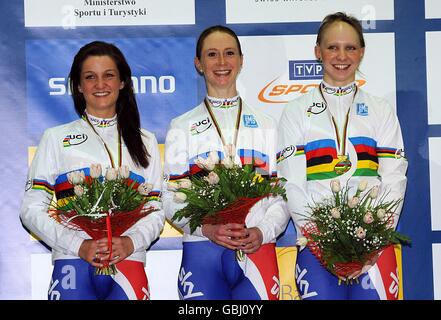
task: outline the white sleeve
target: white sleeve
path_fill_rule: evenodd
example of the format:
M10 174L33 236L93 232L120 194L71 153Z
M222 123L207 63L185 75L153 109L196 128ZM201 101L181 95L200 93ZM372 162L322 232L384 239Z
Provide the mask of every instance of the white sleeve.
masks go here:
M248 228L256 226L262 232L263 238L263 244L275 242L277 237L285 230L289 220L289 213L287 210L285 202L281 196L271 197L265 198L256 203L250 210L245 222Z
M408 163L404 153L404 145L399 121L393 109L387 103L381 110L385 112L380 119L380 125L378 129L377 152L379 165L378 172L381 179L381 187L383 192L389 192L387 196L386 200L403 200L400 204L396 211L397 215L394 220L394 227L397 225L403 204L406 188L407 181L406 174Z
M254 223L262 233L263 237L263 244L274 242L279 235L285 230L290 218L289 212L285 202L281 196L265 198L254 205L247 217L246 222L247 227L251 227ZM277 136L276 123L275 122L265 132L265 151L268 155L269 159L269 167L268 171L269 176L277 176L276 159ZM263 217L259 222L253 222L259 215L256 211L262 211Z
M143 175L146 181L145 182L153 185L153 190L148 194L149 200L145 206L152 206L159 210L153 212L136 222L133 226L123 233L124 236L130 237L133 243L135 252L144 251L150 246L153 241L159 237L164 225L165 219L164 213L160 199L160 193L162 181L162 175L161 160L157 141L155 135L151 135L145 140L145 144L150 155L149 160L149 166L143 171Z
M53 199L55 180L59 173L57 165L57 150L54 139L52 138L50 128L44 133L28 173L28 179L26 191L23 200L20 213L20 217L23 224L40 239L53 249L68 255L78 256L78 252L83 240L89 238L83 231L76 231L62 225L49 216L48 210L49 204Z
M278 128L278 142L277 165L279 177L283 177L287 180L285 186L288 202L288 208L292 218L296 226L298 237L301 237L300 229L306 222L307 209L308 202L306 172L306 158L304 150L304 133L306 129L302 124L303 116L298 110L302 110L300 105L294 104L288 104L281 117Z
M166 136L164 158L164 174L166 178L164 179L162 187L162 198L165 215L168 221L176 227L182 230L184 233L191 234L189 223L189 219L185 218L172 221L174 214L179 210L185 207L188 203L178 203L174 201L174 191L168 188L168 182L178 182L182 179L190 177L190 168L189 163L188 148L187 133L176 125L174 120L172 121ZM201 228L199 228L192 234L202 235Z

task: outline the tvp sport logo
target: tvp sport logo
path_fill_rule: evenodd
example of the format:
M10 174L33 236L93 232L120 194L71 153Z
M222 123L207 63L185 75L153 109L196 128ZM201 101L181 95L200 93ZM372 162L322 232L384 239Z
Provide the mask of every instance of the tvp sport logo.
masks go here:
M289 62L289 80L321 80L323 76L323 68L322 64L314 60L293 60Z
M317 87L323 76L323 68L322 64L315 60L288 60L288 78L282 76L273 80L262 89L259 94L259 100L266 103L286 103L298 96L295 95L307 93L311 89ZM311 80L315 82L310 83Z
M68 147L81 144L85 142L88 138L88 136L87 135L83 133L84 134L68 134L63 140L63 147Z

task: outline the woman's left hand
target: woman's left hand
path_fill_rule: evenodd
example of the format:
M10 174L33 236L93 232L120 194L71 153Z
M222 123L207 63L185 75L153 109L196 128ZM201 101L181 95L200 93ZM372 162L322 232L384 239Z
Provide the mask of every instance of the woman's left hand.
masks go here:
M253 227L251 228L247 228L247 232L248 230L247 236L242 239L241 240L242 244L240 248L244 253L248 254L256 252L260 247L262 245L263 239L263 235L261 231L257 227Z
M100 255L101 261L109 260L110 259L109 263L110 265L118 263L122 261L133 253L134 249L132 240L129 237L123 236L121 237L112 237L112 255L109 254L108 239L104 238L98 240L98 244L97 253Z

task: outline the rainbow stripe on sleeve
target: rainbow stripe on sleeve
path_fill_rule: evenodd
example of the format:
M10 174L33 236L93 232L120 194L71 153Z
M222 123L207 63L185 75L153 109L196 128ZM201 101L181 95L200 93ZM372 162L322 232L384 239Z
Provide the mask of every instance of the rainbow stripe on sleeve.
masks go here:
M33 179L32 184L32 189L37 190L41 190L46 192L50 195L52 196L54 192L54 186L45 180L39 179Z
M357 157L358 159L357 164L357 168L353 176L378 176L378 167L377 144L374 139L366 137L354 137L349 139L353 145L357 153Z
M398 149L394 148L384 147L379 147L378 146L377 151L378 158L397 158L396 155Z

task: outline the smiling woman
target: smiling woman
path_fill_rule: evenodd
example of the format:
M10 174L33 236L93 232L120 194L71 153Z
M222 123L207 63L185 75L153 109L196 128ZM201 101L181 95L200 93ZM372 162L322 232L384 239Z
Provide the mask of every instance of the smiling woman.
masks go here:
M80 84L78 89L83 95L86 102L86 109L87 113L93 116L101 118L112 118L116 113L116 102L119 96L119 92L124 86L124 82L120 80L119 72L115 63L109 56L89 56L83 63Z
M382 200L401 203L395 210L394 227L396 226L406 188L406 178L407 162L405 158L385 156L384 149L395 154L404 149L400 125L395 112L386 101L362 91L355 80L356 73L364 55L365 47L361 24L353 17L340 12L326 16L320 26L314 51L317 58L323 65L324 74L322 83L318 87L289 103L286 107L280 120L278 149L283 156L283 151L293 146L297 150L301 150L290 157L279 157L278 166L280 175L288 180L286 186L291 215L295 223L299 239L306 231L305 226L313 213L308 209L333 195L328 185L335 180L349 188L349 200L353 197L360 181L366 180L370 188L376 186L389 191ZM297 260L297 270L303 275L302 280L309 286L299 286L302 299L394 299L398 297L388 293L388 288L396 286L397 266L394 249L390 246L378 253L358 270L341 279L327 271L311 253L310 249L304 247L304 243L299 243L300 249ZM353 284L339 285L339 280L347 280ZM358 225L353 230L362 231Z
M240 42L233 30L223 26L212 26L203 31L199 37L196 48L195 67L205 79L207 94L203 102L186 113L172 120L165 143L165 153L164 172L169 178L169 183L163 191L163 198L166 215L170 220L185 204L175 195L173 186L186 184L190 176L208 174L197 165L210 154L221 159L227 159L241 165L250 165L252 171L257 172L268 178L276 174L275 160L276 126L275 120L262 112L249 106L243 101L236 88L236 81L243 63L243 57ZM179 278L184 280L177 282L181 299L241 299L274 300L278 299L279 286L278 269L275 251L275 239L284 230L289 219L282 197L265 198L259 201L250 209L244 223L211 224L206 222L195 230L189 228L189 218L175 219L173 223L184 231L183 244L183 255ZM236 251L246 253L245 258L236 258Z
M24 225L52 248L53 271L51 288L48 294L49 299L143 299L149 297L147 277L144 269L145 251L159 235L164 223L164 215L158 198L161 182L160 156L156 139L152 133L140 128L139 113L132 87L131 70L122 52L112 44L96 41L85 45L75 55L69 77L73 100L79 119L57 127L47 129L39 145L29 171L29 184L24 197L20 215ZM81 196L88 191L98 190L93 183L93 177L99 181L114 181L117 175L128 180L124 188L113 185L108 208L103 214L106 218L105 230L108 236L94 241L84 228L70 229L59 223L61 215L54 217L54 208L67 208L71 213L79 208L75 203L75 196L91 206L92 210L104 210L100 199L106 199L104 189L95 201L88 195L86 200ZM149 205L158 210L141 218L123 233L116 233L115 228L122 225L121 216L111 215L117 210L115 194L128 186L128 194L133 194L134 189L144 185L152 186L148 193L143 195L149 199ZM94 268L100 268L111 264L117 271L115 275L95 275ZM91 169L96 165L110 170L114 174L101 176ZM80 186L78 179L72 179L73 172L77 172L85 186ZM132 211L123 211L130 216ZM112 237L112 225L115 232Z

